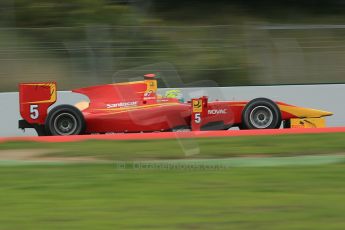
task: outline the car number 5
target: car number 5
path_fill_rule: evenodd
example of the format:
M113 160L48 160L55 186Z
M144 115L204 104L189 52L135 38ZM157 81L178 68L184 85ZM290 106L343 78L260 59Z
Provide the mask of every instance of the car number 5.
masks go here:
M34 105L30 105L30 115L31 119L36 120L39 116L38 105L32 104Z
M195 123L199 124L201 122L201 118L200 113L195 113L195 115L194 119Z

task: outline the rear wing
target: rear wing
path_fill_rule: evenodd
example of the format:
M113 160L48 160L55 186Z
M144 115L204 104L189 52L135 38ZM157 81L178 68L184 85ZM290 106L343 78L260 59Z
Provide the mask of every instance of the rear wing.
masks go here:
M55 103L57 99L57 95L56 84L55 82L46 82L44 83L23 83L19 84L19 94L20 114L25 121L30 124L37 124L41 125L44 124L48 112L48 108Z

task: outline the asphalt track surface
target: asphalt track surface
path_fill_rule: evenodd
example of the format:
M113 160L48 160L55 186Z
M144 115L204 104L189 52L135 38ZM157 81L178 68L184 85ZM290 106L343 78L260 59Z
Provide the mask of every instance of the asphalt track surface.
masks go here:
M336 133L345 132L345 127L331 127L327 128L305 128L283 129L250 130L243 130L209 131L169 132L140 133L130 133L108 134L79 135L73 136L49 136L39 137L35 136L29 137L8 137L0 138L0 143L8 142L13 141L23 141L46 142L58 143L61 142L75 142L89 140L142 140L165 139L192 138L203 138L220 137L243 136L277 135L292 134L306 134L329 133Z

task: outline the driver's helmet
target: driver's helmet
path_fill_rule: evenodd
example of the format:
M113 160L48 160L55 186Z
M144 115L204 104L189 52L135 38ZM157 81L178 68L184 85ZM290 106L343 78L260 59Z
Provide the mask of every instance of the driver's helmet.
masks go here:
M179 100L180 102L184 102L183 95L181 92L181 90L177 89L173 90L170 90L166 91L165 96L165 98L175 98Z

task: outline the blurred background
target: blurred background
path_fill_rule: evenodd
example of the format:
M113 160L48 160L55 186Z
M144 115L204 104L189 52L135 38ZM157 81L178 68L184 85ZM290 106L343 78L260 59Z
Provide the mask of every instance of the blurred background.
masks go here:
M213 80L220 86L324 83L344 83L345 67L345 16L343 12L345 1L337 0L295 0L275 1L271 0L185 1L167 1L150 0L146 1L104 0L70 0L66 1L46 0L0 0L0 92L17 91L17 83L28 81L57 81L61 90L116 81L116 72L154 63L165 62L174 66L183 82L191 83L202 80Z

